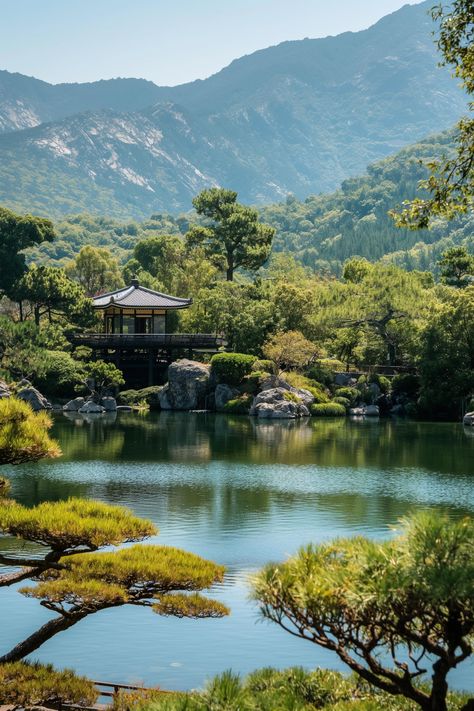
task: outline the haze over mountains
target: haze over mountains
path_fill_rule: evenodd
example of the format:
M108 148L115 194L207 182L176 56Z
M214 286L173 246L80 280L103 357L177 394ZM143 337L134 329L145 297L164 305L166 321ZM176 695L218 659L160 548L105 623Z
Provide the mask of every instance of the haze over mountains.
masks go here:
M427 12L433 3L429 0L418 5L406 6L365 31L321 39L288 42L243 57L208 79L166 89L141 79L120 79L84 84L51 84L17 74L0 72L0 201L13 209L57 216L80 211L107 214L120 218L143 217L153 212L189 209L192 197L205 186L220 185L238 190L241 201L260 204L277 201L292 193L300 197L336 188L343 179L364 172L368 164L430 134L450 127L465 111L466 99L447 69L438 68L439 57L432 37L433 23Z

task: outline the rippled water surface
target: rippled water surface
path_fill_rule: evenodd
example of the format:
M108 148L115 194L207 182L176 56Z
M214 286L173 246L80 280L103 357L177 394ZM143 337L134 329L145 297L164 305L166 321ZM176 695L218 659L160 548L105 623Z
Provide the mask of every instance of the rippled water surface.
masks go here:
M222 620L188 621L161 618L144 609L125 608L98 613L45 644L35 657L62 666L71 666L94 679L122 682L141 682L182 689L200 686L207 677L228 668L244 673L260 666L318 665L340 668L335 656L259 621L255 606L248 599L248 576L269 560L283 559L304 543L360 533L381 538L392 534L389 527L411 510L434 507L456 517L474 512L474 430L464 430L461 425L394 422L323 421L262 423L248 419L206 414L164 413L142 417L131 413L90 420L58 416L53 429L65 456L54 462L23 466L11 470L14 497L27 505L74 496L86 496L131 507L137 514L152 519L160 528L159 542L185 548L228 566L226 581L214 594L232 608L231 617ZM14 589L0 590L0 646L6 650L34 630L51 616L37 602L23 598ZM454 673L452 680L459 688L474 689L474 664ZM3 538L0 549L11 550L20 544Z

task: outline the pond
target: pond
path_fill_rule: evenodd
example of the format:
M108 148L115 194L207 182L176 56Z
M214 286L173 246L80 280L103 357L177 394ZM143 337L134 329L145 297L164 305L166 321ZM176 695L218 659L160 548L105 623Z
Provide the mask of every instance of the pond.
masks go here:
M342 668L335 656L259 620L255 605L248 600L248 577L269 560L282 560L304 543L357 534L382 538L393 534L389 528L410 511L431 507L457 517L474 513L474 431L460 425L385 421L348 421L258 422L248 418L200 413L164 413L141 416L130 412L87 420L73 415L57 415L53 432L65 454L58 460L11 469L14 496L26 505L73 496L84 496L127 506L156 523L161 532L156 542L178 546L228 566L225 583L214 591L215 596L230 606L232 615L222 620L195 621L161 618L144 609L126 608L99 612L45 644L34 657L61 667L70 666L94 679L185 689L200 687L207 677L229 668L244 673L264 665ZM51 613L11 589L0 590L0 645L5 651L48 619ZM473 663L454 673L450 681L459 688L474 690ZM14 550L19 543L5 538L0 541L1 550Z

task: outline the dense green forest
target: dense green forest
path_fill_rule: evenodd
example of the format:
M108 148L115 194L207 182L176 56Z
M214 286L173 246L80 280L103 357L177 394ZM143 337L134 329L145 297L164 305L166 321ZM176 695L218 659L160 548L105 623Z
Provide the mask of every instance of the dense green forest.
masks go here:
M340 189L333 194L309 196L304 202L289 196L285 202L258 208L262 220L277 229L273 246L274 252L290 252L298 261L316 271L340 274L343 262L353 255L360 255L372 261L382 260L387 263L394 263L408 270L418 269L436 271L436 265L442 252L455 245L474 251L474 219L472 215L463 215L450 222L438 219L430 230L413 231L397 228L389 214L389 210L416 196L418 183L427 176L426 163L452 150L451 134L447 133L427 139L369 167L366 175L344 181ZM148 220L123 222L110 218L93 216L85 214L68 216L55 224L58 239L29 250L29 259L34 262L62 266L76 255L83 246L88 244L111 248L120 261L125 262L139 240L152 236L170 234L184 237L191 222L200 221L195 213L190 212L177 216L163 213L151 215Z

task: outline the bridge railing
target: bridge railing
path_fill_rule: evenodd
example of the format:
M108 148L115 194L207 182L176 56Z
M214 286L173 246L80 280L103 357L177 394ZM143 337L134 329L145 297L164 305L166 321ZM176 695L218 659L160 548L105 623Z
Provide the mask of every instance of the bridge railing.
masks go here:
M125 334L88 333L84 334L74 334L71 339L75 345L85 345L94 348L141 349L139 348L206 349L216 350L227 345L226 339L219 335L195 333L191 334Z

